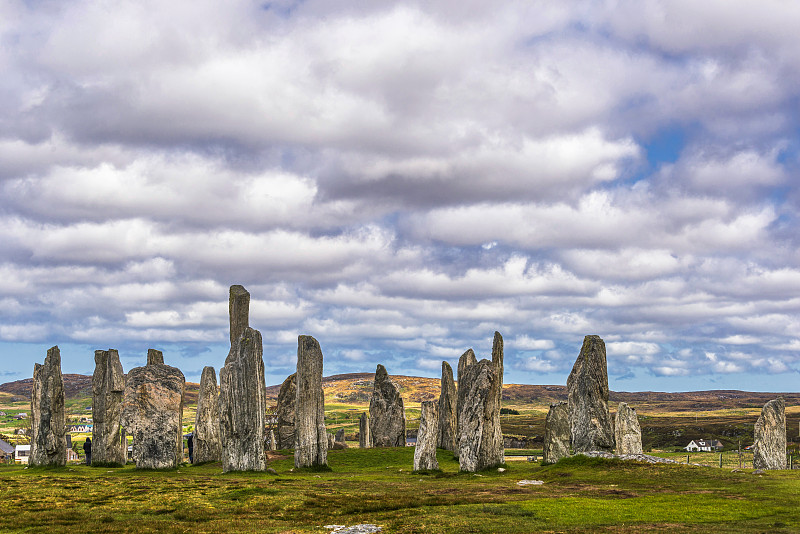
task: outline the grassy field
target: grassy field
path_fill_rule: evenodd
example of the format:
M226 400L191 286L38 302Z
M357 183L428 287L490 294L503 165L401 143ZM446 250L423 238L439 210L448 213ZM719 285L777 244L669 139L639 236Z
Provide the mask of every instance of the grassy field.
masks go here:
M650 465L577 457L546 467L527 462L509 462L504 473L493 470L476 475L459 473L457 463L447 451L438 452L442 473L412 474L413 449L409 448L330 451L331 472L291 472L292 459L288 456L270 461L278 475L250 473L222 474L219 464L188 466L169 471L137 471L131 466L115 469L74 466L61 469L25 469L15 466L0 466L0 532L49 532L76 529L87 532L239 532L327 532L322 525L372 523L382 526L385 533L446 532L462 533L599 532L800 532L800 471L755 473L681 465ZM519 480L542 480L542 485L518 486Z

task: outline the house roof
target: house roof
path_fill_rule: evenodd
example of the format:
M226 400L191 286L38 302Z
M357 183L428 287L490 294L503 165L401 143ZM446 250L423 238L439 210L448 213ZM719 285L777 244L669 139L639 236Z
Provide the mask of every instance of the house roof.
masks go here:
M14 451L14 446L8 443L3 440L0 440L0 451L4 452L5 453L13 453Z

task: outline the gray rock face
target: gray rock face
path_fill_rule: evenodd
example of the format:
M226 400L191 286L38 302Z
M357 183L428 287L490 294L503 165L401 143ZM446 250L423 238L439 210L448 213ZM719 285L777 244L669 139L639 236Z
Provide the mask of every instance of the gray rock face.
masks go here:
M496 466L504 463L504 452L499 413L500 409L499 398L502 381L498 367L493 362L484 359L466 368L459 382L459 398L465 399L458 415L459 425L459 462L461 471L472 472Z
M214 367L206 366L203 370L201 377L196 411L195 426L193 433L193 453L194 463L213 462L221 461L222 456L221 449L219 399L216 374Z
M609 391L607 373L606 352L604 342L598 335L585 336L582 348L567 381L569 417L573 452L600 451L611 452L614 447L614 433L608 407L608 397Z
M570 455L570 428L567 402L562 401L551 405L546 419L545 426L543 456L543 463L548 464L555 463L560 459Z
M414 470L438 470L439 466L436 454L438 431L438 404L434 401L425 401L421 403L421 416L414 456Z
M121 425L122 409L125 384L125 379L117 350L110 349L106 351L100 350L95 351L95 368L92 380L93 407L92 458L93 462L112 463L124 465L127 459L127 445Z
M182 418L184 398L185 380L183 373L179 369L160 363L149 363L145 366L129 370L125 386L122 415L122 423L127 433L133 436L133 458L138 468L147 469L177 468L183 457L182 436ZM151 349L148 353L148 362L163 362L163 357L160 352Z
M262 471L266 469L265 444L266 392L261 333L257 330L247 327L231 348L224 365L220 371L220 433L223 471Z
M787 469L785 404L784 399L780 398L767 402L762 409L762 412L754 427L754 433L755 441L753 449L754 453L753 465L755 469Z
M44 364L34 364L33 383L31 395L31 430L32 434L29 464L33 466L66 466L66 451L65 398L61 368L60 349L55 346L48 349Z
M295 467L327 466L328 439L324 419L324 393L322 385L323 356L319 343L311 336L300 335L298 339L298 348L296 382L295 453Z
M373 447L404 447L406 442L406 423L403 400L396 385L391 381L384 366L378 363L375 375L373 391L369 409L370 429L370 435Z
M276 416L277 420L277 447L280 449L289 449L294 447L295 439L295 407L297 394L296 391L296 373L286 378L282 384L279 391L277 402Z
M359 421L359 448L369 448L371 444L370 436L369 431L369 423L368 414L365 412L360 415Z
M442 362L442 366L441 389L438 404L438 417L437 446L452 451L456 451L457 423L457 392L453 377L453 372L449 362Z
M250 294L242 285L231 285L229 292L229 312L230 334L230 342L232 346L240 338L242 334L249 326L249 314Z
M616 447L616 454L620 455L639 454L643 454L641 435L641 431L637 415L635 409L631 408L625 403L621 402L616 413L614 426Z
M457 426L456 441L458 441L458 428L460 424L459 417L466 398L466 388L462 388L461 385L466 371L468 367L476 364L477 360L473 350L470 348L462 354L458 362L457 375L458 384L456 413L457 417ZM457 455L458 451L457 450L453 452ZM458 449L458 445L456 442L456 449Z

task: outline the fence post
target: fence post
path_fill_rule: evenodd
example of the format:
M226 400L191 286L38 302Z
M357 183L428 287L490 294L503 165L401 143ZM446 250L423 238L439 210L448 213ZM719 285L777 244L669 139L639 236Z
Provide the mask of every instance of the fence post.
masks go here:
M719 467L722 468L723 466L723 457L722 453L720 453L719 458Z
M690 462L690 456L691 455L687 454L687 466Z

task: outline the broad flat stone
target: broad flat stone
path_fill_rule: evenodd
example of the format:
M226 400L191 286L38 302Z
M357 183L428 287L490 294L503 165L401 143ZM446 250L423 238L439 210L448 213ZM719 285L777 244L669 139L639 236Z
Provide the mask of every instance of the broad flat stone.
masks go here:
M124 465L127 460L127 441L121 425L122 411L125 383L125 378L117 349L96 350L94 358L96 364L92 379L92 413L93 421L92 444L92 462Z
M182 420L185 385L184 375L179 369L160 363L148 363L148 365L131 369L128 374L125 387L122 415L122 423L127 433L133 436L133 458L138 469L161 469L177 467L182 460L183 455L182 438ZM148 362L163 362L163 357L160 352L152 349L148 353Z
M297 393L296 390L296 372L285 379L280 388L277 401L276 415L277 421L277 432L276 436L278 449L290 449L294 447L295 441L295 409Z
M221 446L220 427L219 394L215 369L211 366L206 366L203 370L200 383L193 436L193 451L194 463L215 462L220 462L222 457Z
M504 463L504 452L499 413L500 409L498 392L502 383L498 367L491 361L484 359L466 368L459 383L459 397L464 399L459 415L459 463L461 471L472 472L498 466Z
M403 400L400 395L398 387L391 381L384 365L378 364L375 375L373 391L369 409L370 435L373 447L404 447L406 442L406 423Z
M568 396L568 405L571 433L571 440L573 452L603 451L610 452L614 449L614 434L608 406L608 397L609 393L607 373L606 352L604 342L599 336L591 335L585 337L581 351L568 378L567 384Z
M766 403L762 408L762 412L754 427L754 434L755 442L753 448L754 454L753 463L754 469L787 469L786 446L787 448L785 409L785 402L782 396Z
M66 449L65 398L61 366L60 350L57 345L48 350L45 360L43 365L36 363L34 367L31 397L31 448L29 462L30 466L66 466Z
M421 416L414 456L414 471L427 470L438 470L439 466L436 454L436 445L438 433L438 404L434 401L423 401L421 404Z
M322 385L323 356L319 343L312 336L300 335L298 341L296 384L295 452L294 459L296 468L327 465L328 441L324 418L324 393Z
M442 361L442 371L440 395L438 403L438 421L437 446L452 451L456 451L457 437L457 392L453 376L452 368L448 362Z
M549 411L546 418L543 448L543 464L551 464L556 462L562 458L570 455L570 429L567 402L562 401L550 405Z
M616 415L614 428L615 430L616 454L620 455L635 454L643 454L641 431L637 415L635 409L631 408L625 403L621 402L618 407Z

